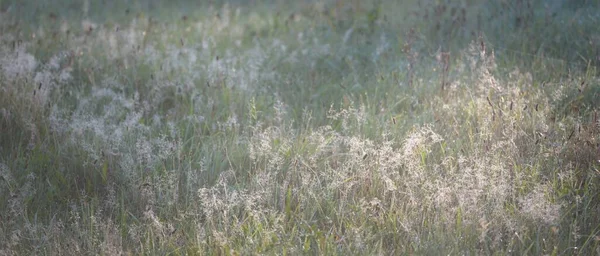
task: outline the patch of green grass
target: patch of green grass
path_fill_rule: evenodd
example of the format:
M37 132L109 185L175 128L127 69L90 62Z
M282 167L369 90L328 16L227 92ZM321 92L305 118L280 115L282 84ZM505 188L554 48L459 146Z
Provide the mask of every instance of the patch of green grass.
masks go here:
M592 255L600 252L599 192L600 124L598 115L600 42L597 2L536 1L472 2L407 1L235 2L108 1L102 5L94 1L3 1L0 5L0 254L188 254L192 255L371 254L569 254Z

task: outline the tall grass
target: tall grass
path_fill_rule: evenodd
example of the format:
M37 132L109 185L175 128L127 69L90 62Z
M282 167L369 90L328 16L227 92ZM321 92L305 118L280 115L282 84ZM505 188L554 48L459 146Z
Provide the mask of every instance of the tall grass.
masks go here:
M168 5L158 1L106 2L123 12L108 11L93 1L66 3L0 0L0 255L163 254L215 255L350 254L355 255L450 254L600 255L600 108L598 2L583 2L516 0L503 2L375 1L264 2L194 3L178 2Z

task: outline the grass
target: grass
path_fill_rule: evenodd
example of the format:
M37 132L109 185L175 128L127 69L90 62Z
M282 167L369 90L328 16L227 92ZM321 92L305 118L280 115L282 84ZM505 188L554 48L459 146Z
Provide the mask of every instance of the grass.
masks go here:
M450 3L435 1L287 1L217 2L107 1L105 7L94 1L0 1L0 255L162 254L206 255L371 254L600 255L600 122L598 118L600 92L599 1L461 1Z

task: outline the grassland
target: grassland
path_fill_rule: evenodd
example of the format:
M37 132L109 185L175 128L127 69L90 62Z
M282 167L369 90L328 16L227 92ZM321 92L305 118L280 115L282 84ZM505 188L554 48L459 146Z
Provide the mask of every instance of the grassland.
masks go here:
M0 255L486 255L600 255L600 1L519 0L503 1L229 1L42 1L0 0Z

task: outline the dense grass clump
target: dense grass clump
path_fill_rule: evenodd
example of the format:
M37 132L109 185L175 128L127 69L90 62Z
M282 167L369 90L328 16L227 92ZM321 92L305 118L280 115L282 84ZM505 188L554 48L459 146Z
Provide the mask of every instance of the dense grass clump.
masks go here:
M595 255L600 254L600 9L597 1L548 1L526 0L502 1L252 1L210 1L102 1L0 1L0 255L165 254L202 255L283 255L288 254L345 255L462 254L474 255Z

